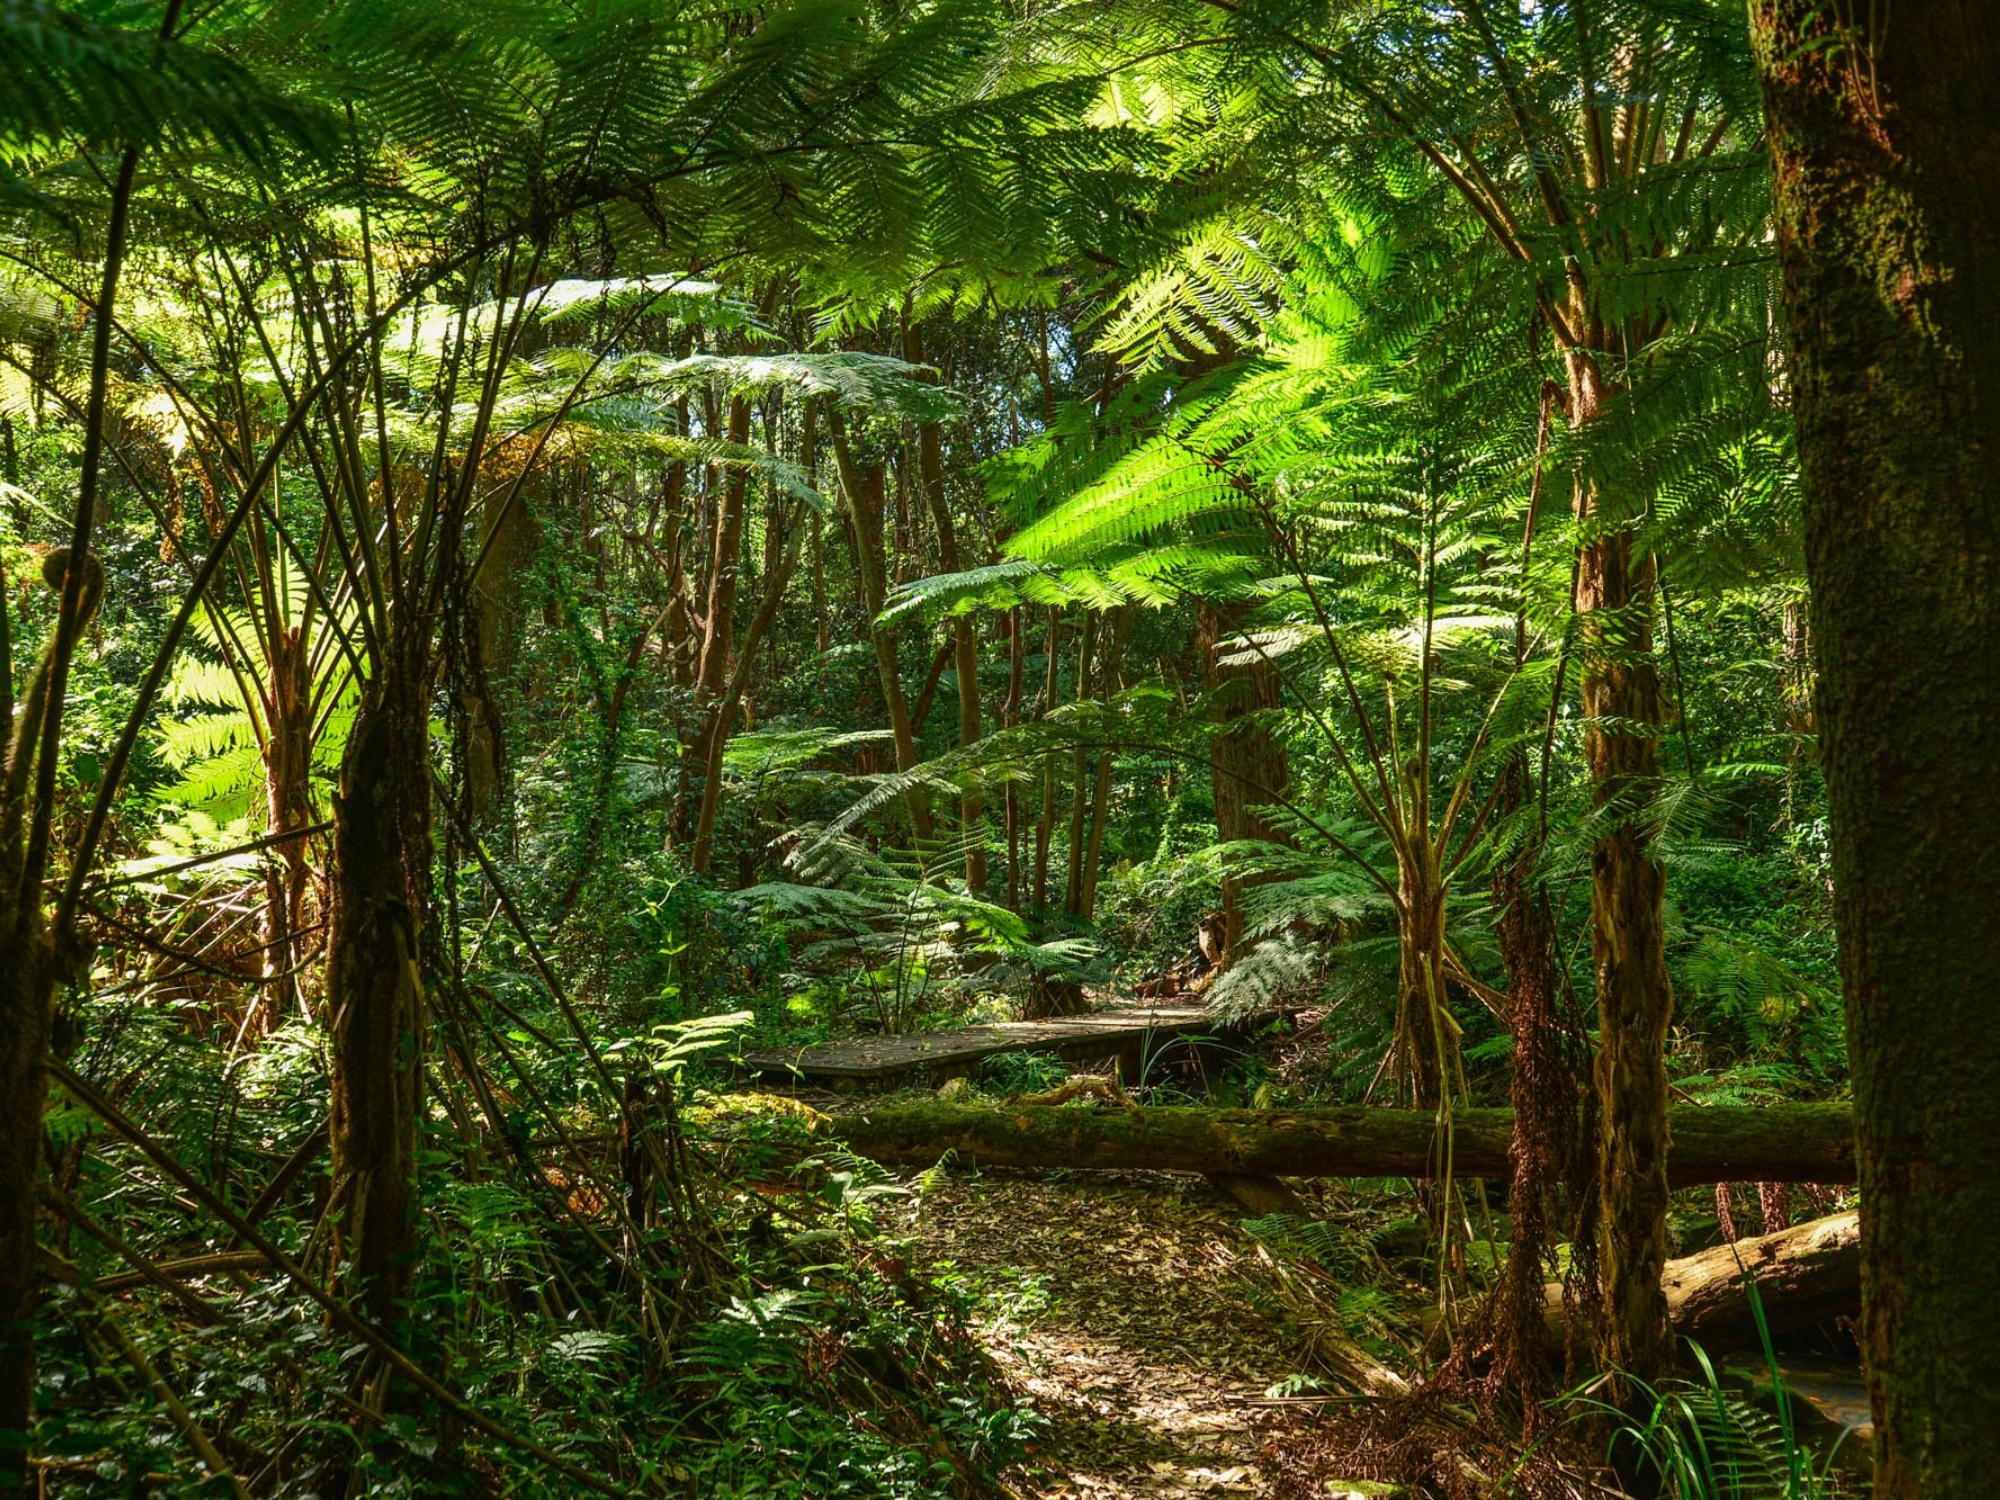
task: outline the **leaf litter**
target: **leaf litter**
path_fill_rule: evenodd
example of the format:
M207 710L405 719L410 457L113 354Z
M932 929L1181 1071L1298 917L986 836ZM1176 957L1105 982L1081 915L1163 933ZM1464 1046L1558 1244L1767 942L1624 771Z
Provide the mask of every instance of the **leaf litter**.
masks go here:
M1267 1448L1275 1415L1266 1393L1301 1368L1300 1338L1269 1287L1268 1265L1236 1227L1242 1210L1200 1181L1159 1173L1032 1176L993 1171L932 1174L908 1228L918 1250L982 1295L979 1332L996 1362L1047 1426L1014 1484L1042 1500L1120 1500L1124 1497L1267 1496L1277 1492Z

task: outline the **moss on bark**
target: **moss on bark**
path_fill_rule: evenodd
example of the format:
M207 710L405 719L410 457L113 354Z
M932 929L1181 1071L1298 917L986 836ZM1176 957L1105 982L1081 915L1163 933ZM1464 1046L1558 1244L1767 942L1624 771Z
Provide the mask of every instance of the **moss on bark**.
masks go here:
M1862 1193L1864 1336L1876 1422L1878 1496L1936 1499L1991 1494L2000 1463L2000 1347L1989 1322L2000 1297L2000 1183L1992 1148L2000 1133L2000 1035L1991 1010L2000 957L2000 288L2000 13L1986 0L1934 0L1910 7L1827 7L1810 0L1751 0L1752 34L1763 79L1801 456L1820 745L1831 805L1835 903L1855 1094Z

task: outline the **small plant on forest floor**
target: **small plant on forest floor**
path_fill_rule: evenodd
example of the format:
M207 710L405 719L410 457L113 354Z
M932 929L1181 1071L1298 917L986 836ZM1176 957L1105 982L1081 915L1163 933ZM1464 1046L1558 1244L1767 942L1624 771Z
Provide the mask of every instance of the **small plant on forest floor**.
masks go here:
M1694 1378L1664 1382L1657 1388L1639 1380L1630 1382L1649 1407L1641 1417L1588 1394L1597 1381L1562 1398L1582 1418L1607 1417L1613 1420L1612 1448L1634 1453L1658 1478L1661 1494L1672 1500L1829 1500L1847 1492L1834 1465L1846 1433L1823 1455L1818 1454L1796 1427L1791 1397L1782 1375L1755 1283L1746 1270L1745 1282L1770 1380L1774 1416L1730 1389L1707 1352L1691 1339L1688 1344L1699 1374Z
M979 1070L981 1091L1009 1096L1043 1091L1057 1087L1069 1079L1069 1070L1060 1060L1047 1055L1025 1051L1010 1051L992 1055L982 1060Z
M970 1316L983 1321L1024 1327L1037 1320L1057 1304L1047 1275L1005 1267L962 1266L950 1261L938 1263L933 1270L930 1284L962 1307Z

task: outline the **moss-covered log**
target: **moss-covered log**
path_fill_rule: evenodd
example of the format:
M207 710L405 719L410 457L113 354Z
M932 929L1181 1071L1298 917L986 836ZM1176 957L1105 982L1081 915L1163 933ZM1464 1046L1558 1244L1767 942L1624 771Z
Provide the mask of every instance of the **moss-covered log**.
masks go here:
M1180 1107L1125 1110L1027 1105L970 1107L926 1102L891 1106L836 1120L831 1126L857 1154L888 1163L932 1163L949 1151L968 1163L1048 1169L1156 1169L1225 1176L1425 1177L1435 1174L1437 1159L1435 1117L1428 1111L1356 1107L1297 1111L1251 1111ZM1846 1183L1854 1177L1852 1121L1843 1105L1808 1105L1764 1108L1676 1107L1670 1114L1669 1179L1676 1185L1729 1181ZM1459 1177L1505 1179L1510 1173L1511 1110L1459 1110L1452 1145L1452 1169Z

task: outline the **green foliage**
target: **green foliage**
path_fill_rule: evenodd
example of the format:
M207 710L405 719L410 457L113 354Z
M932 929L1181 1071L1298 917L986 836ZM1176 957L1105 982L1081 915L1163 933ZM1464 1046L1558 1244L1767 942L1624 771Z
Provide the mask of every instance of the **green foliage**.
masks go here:
M64 539L92 399L111 415L95 534L111 589L71 675L49 844L85 858L72 1058L230 1202L250 1202L329 1114L336 1061L317 952L286 987L263 977L263 854L200 861L261 831L275 661L303 631L313 805L324 813L359 704L397 686L432 720L409 884L423 1004L421 1242L404 1346L498 1421L633 1493L913 1496L981 1493L1031 1429L968 1335L968 1315L1038 1316L1051 1288L916 1266L889 1232L913 1190L796 1126L715 1103L737 1048L993 1018L1054 983L1102 994L1191 965L1197 927L1230 897L1245 943L1202 999L1224 1020L1303 1003L1300 1038L1202 1084L1215 1102L1383 1098L1382 1054L1410 1002L1404 892L1420 862L1441 889L1444 996L1474 1099L1498 1100L1509 1070L1491 875L1524 854L1588 1017L1591 845L1621 819L1641 825L1670 870L1675 1082L1702 1099L1838 1093L1844 1073L1822 791L1812 765L1797 493L1757 104L1739 7L1615 0L1598 7L1467 7L1091 0L1050 8L961 0L872 8L799 0L728 12L643 0L253 0L167 12L156 0L70 6L0 0L0 553L14 687L48 636L54 596L26 582ZM398 1385L375 1421L361 1351L284 1281L252 1268L196 1278L215 1325L146 1288L100 1298L89 1283L124 1269L110 1240L62 1228L38 1440L79 1494L202 1486L174 1431L103 1341L115 1317L256 1482L413 1494L565 1492L565 1480ZM48 1115L53 1182L149 1257L195 1257L233 1244L146 1161L59 1097ZM1602 525L1630 532L1671 705L1660 725L1585 724L1577 691L1586 651L1628 652L1638 618L1576 622L1574 561ZM1273 1217L1250 1223L1301 1322L1389 1354L1403 1333L1358 1230ZM1640 1440L1715 1460L1698 1481L1800 1483L1788 1434L1704 1389L1670 1390ZM269 1207L271 1233L346 1297L335 1183L316 1156ZM1219 835L1213 766L1229 734L1257 737L1286 774L1257 839ZM1663 777L1599 800L1581 754L1590 727L1655 735ZM1551 329L1593 325L1608 405L1572 429ZM117 299L96 308L122 150L138 149ZM983 1064L988 1094L1047 1089L1061 1065L1017 1052ZM1501 808L1499 768L1519 760L1529 792ZM110 366L93 385L91 349L110 313ZM315 868L305 927L334 916ZM1275 687L1232 719L1244 673ZM1579 117L1624 123L1571 151ZM719 790L712 849L694 830Z
M664 1366L646 1353L652 1341L637 1300L613 1294L616 1273L551 1200L598 1191L541 1165L552 1157L535 1145L531 1159L474 1175L442 1171L425 1179L425 1262L411 1311L419 1358L449 1360L457 1385L489 1415L602 1473L732 1495L824 1494L901 1500L963 1492L1018 1457L1033 1427L983 1360L967 1329L977 1293L949 1277L920 1275L887 1226L911 1192L879 1167L841 1155L794 1161L788 1189L774 1199L719 1176L702 1184L729 1259L713 1293L684 1305L690 1320ZM520 1495L568 1494L567 1482L500 1447L444 1448L435 1409L411 1399L376 1428L352 1420L325 1427L309 1415L336 1400L361 1352L279 1277L260 1273L245 1291L217 1275L196 1279L202 1296L229 1298L229 1326L179 1349L172 1305L114 1304L59 1286L45 1334L40 1450L65 1461L77 1495L125 1493L133 1471L168 1473L167 1493L201 1493L192 1465L157 1430L149 1394L92 1365L93 1329L107 1312L173 1376L190 1412L246 1449L274 1448L305 1424L374 1484L414 1495L462 1495L467 1467ZM271 1039L247 1069L224 1073L206 1043L135 1012L119 1044L154 1048L154 1076L133 1107L146 1108L183 1159L220 1164L279 1155L312 1129L311 1095L324 1087L317 1049L303 1030ZM174 1230L175 1209L138 1187L109 1143L85 1160L77 1201L130 1239ZM308 1254L313 1219L306 1194L267 1227L295 1255ZM736 1018L717 1018L678 1033L660 1057L672 1069ZM91 1277L123 1267L109 1248L84 1237L70 1251ZM670 1266L685 1249L682 1228L664 1222L651 1234ZM458 1156L448 1127L426 1132L426 1159L440 1164ZM232 1118L236 1132L214 1140L208 1121ZM579 1290L590 1294L589 1310L559 1311ZM538 1071L547 1065L525 1033L518 1040ZM179 1228L183 1254L211 1248Z
M1627 1447L1651 1469L1669 1500L1819 1500L1846 1492L1834 1463L1838 1452L1817 1453L1799 1431L1753 1280L1748 1285L1776 1410L1764 1411L1728 1387L1713 1360L1698 1343L1689 1346L1698 1373L1695 1378L1652 1386L1635 1381L1646 1410L1636 1418L1591 1396L1587 1387L1564 1398L1579 1414L1609 1418L1615 1425L1614 1447Z
M243 18L231 15L212 35L160 37L154 6L90 7L59 6L35 0L7 0L0 8L0 131L9 141L0 154L0 186L31 157L28 148L40 138L94 146L110 142L137 147L167 141L183 148L214 140L255 159L270 160L281 146L326 148L334 138L332 115L313 104L288 96L214 43Z
M980 1085L984 1091L1004 1097L1041 1092L1057 1087L1069 1077L1069 1070L1060 1060L1043 1053L1021 1050L997 1053L982 1059L978 1071Z

